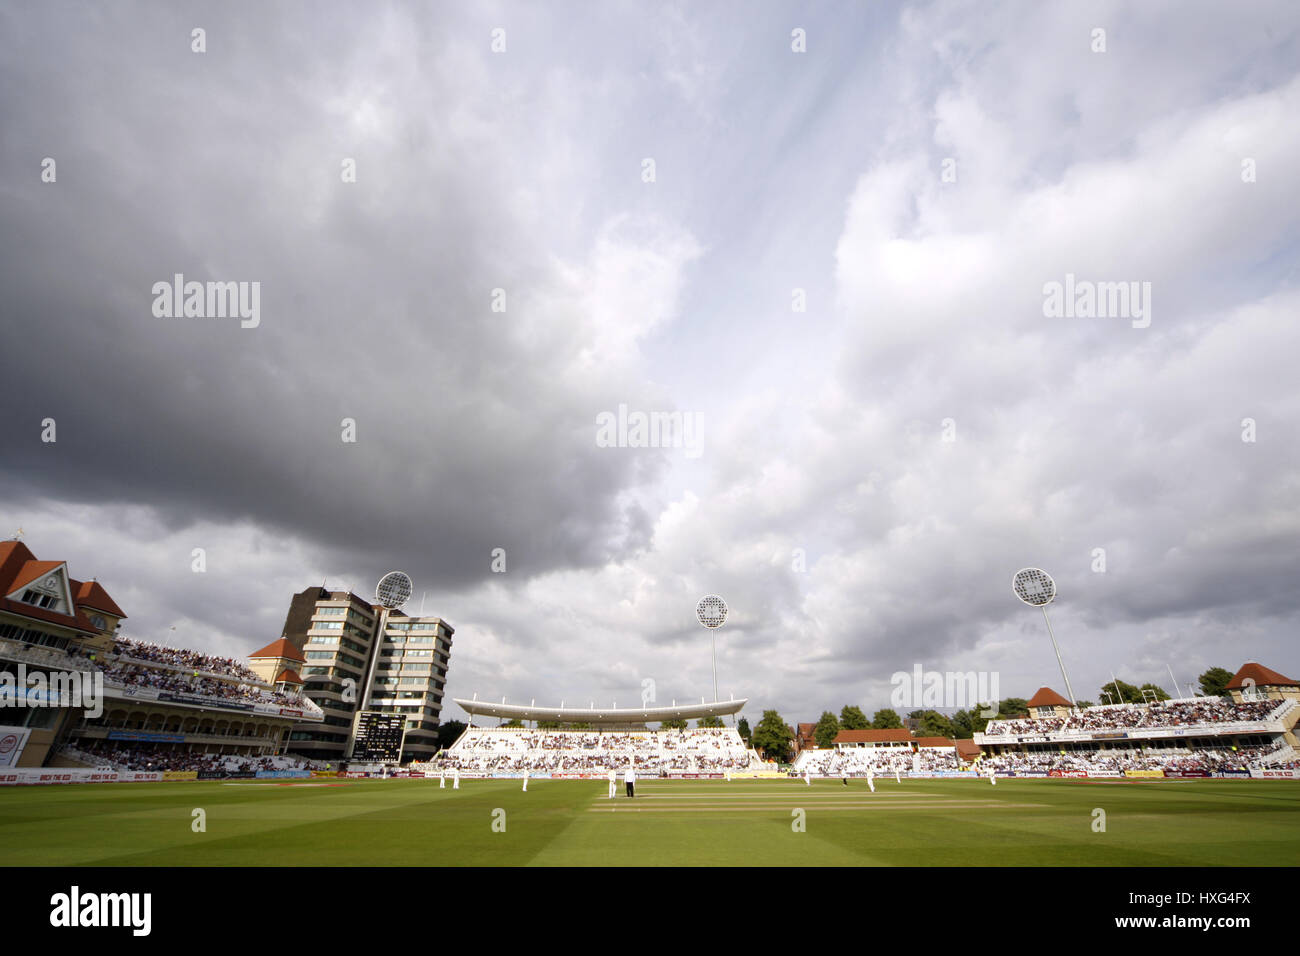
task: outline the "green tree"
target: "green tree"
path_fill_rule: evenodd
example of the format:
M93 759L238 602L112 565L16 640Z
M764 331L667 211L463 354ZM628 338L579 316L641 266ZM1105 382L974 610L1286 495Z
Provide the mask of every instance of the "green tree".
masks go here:
M786 723L776 710L766 710L753 732L752 744L767 759L783 763L789 762L791 755L791 743L793 735Z
M683 730L687 728L688 722L684 719L675 718L661 721L660 730Z
M1146 699L1141 691L1145 690L1154 691L1157 699L1162 700L1170 699L1170 695L1157 685L1149 682L1138 687L1122 680L1113 680L1101 686L1102 700L1107 700L1111 703L1143 703Z
M1083 700L1081 699L1077 701L1077 706L1082 709L1090 708L1095 706L1094 702L1090 700Z
M467 728L466 723L456 720L449 720L439 724L437 731L438 745L440 749L446 749L452 746L455 742Z
M886 708L882 709L876 711L870 724L870 728L879 729L901 729L903 726L901 718L895 710Z
M518 728L523 726L521 720L515 718L500 724L501 727L510 728Z
M720 728L725 726L721 718L716 716L707 716L697 720L697 727L702 728Z
M1023 698L1006 698L999 702L998 709L998 719L1009 719L1014 717L1027 715L1029 710L1028 705L1028 700Z
M742 717L738 720L737 730L739 735L748 745L751 740L751 731L750 726L746 718Z
M1150 682L1141 685L1140 691L1154 691L1157 699L1162 701L1171 699L1171 695L1166 692L1163 688Z
M537 722L537 728L543 730L556 730L561 728L561 722L545 720Z
M1220 667L1211 667L1198 678L1199 687L1202 694L1209 696L1231 697L1230 693L1227 689L1227 685L1234 676L1232 672Z
M950 719L944 715L934 710L916 711L911 715L920 721L917 736L954 737L954 728Z
M983 712L991 708L982 705L978 705L970 711L959 709L951 718L954 739L971 739L975 733L981 733L985 731L990 718L984 716Z
M860 708L852 705L846 705L842 708L839 718L840 728L846 730L859 730L870 729L871 725Z
M841 729L839 722L833 713L825 710L821 716L814 730L814 737L818 748L831 748L835 738Z

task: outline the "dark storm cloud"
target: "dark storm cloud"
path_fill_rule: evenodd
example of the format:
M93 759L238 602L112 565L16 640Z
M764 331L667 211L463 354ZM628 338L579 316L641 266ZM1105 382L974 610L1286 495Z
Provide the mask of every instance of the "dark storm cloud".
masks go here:
M592 441L594 413L628 399L629 385L599 371L575 382L569 369L584 341L571 314L583 307L577 298L548 307L529 294L540 285L564 293L543 248L513 209L522 188L545 188L513 147L521 125L504 84L470 92L458 84L458 67L481 69L487 45L438 38L438 23L402 18L415 34L395 52L373 49L389 13L298 8L176 11L147 7L11 9L3 43L3 224L0 233L5 399L0 419L8 436L0 492L16 507L38 495L78 502L149 503L175 528L194 521L250 519L359 562L399 562L446 586L486 575L492 548L507 548L513 569L525 573L600 561L645 542L647 520L613 501L620 487L654 472L647 458L599 454ZM154 318L152 286L176 273L190 280L260 282L261 325L242 330L236 318ZM189 30L200 23L207 31L208 53L191 53ZM47 154L58 161L58 183L41 183L39 162ZM506 314L491 312L491 291L502 286L509 296ZM58 444L40 443L40 422L56 419ZM358 183L341 182L342 158L357 159ZM345 417L356 420L356 444L340 440Z

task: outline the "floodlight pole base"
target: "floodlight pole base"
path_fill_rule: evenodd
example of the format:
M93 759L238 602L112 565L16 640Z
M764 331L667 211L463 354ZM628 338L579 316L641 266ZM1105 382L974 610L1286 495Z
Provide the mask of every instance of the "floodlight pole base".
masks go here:
M1072 706L1077 708L1077 702L1070 683L1050 622L1045 605L1043 604L1042 609L1052 643L1058 662L1070 701Z

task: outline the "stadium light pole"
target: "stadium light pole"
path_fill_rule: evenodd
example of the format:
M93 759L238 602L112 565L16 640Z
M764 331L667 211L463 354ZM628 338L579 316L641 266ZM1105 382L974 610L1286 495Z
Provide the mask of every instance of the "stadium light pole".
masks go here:
M409 576L400 571L391 571L384 575L376 586L375 601L381 609L373 643L369 653L362 692L353 715L353 724L345 745L345 759L351 759L355 749L358 728L361 715L368 707L376 673L382 654L383 644L386 639L387 622L391 611L401 608L412 596L413 584Z
M711 594L702 598L698 603L696 609L697 618L701 624L712 631L712 658L714 701L718 700L716 658L716 630L724 624L729 610L724 600L719 596Z
M1017 572L1013 579L1013 591L1022 602L1028 605L1041 608L1051 641L1072 707L1077 708L1077 701L1073 692L1046 609L1056 596L1056 588L1054 580L1045 571L1035 568L1026 568Z
M1176 692L1181 699L1182 693L1175 676L1170 665L1167 662L1167 668L1170 674L1171 679L1174 684Z

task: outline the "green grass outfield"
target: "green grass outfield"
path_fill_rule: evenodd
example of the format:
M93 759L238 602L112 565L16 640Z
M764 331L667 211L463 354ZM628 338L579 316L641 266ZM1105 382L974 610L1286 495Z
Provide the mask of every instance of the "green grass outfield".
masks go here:
M461 790L440 789L436 780L253 781L0 787L0 863L7 866L446 865L632 865L699 866L728 865L1294 866L1300 863L1300 782L1219 780L1084 783L1051 779L958 780L878 780L874 795L862 781L749 780L642 780L635 800L607 798L607 782L531 780L526 794L516 781L463 780ZM192 831L193 809L206 812L206 833ZM1105 832L1093 832L1094 808L1105 811ZM504 810L505 832L493 831L494 810ZM796 809L804 811L804 832L795 832Z

